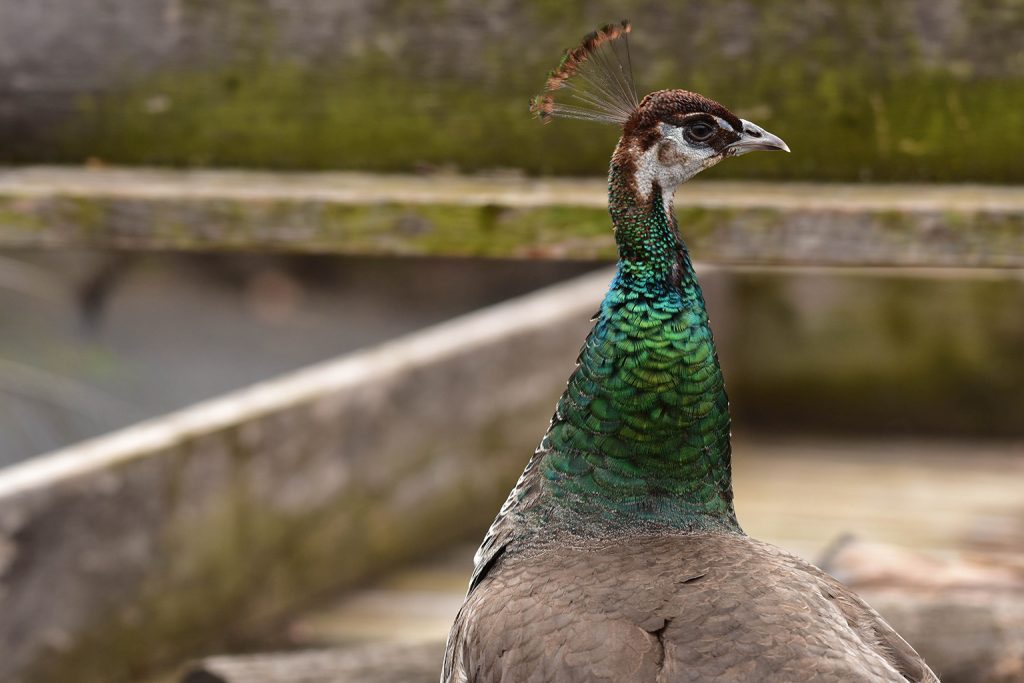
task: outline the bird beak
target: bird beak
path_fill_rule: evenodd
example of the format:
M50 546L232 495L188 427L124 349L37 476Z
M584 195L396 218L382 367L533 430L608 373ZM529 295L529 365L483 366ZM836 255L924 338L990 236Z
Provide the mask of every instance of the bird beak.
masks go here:
M754 151L765 151L776 150L790 152L788 145L779 137L748 121L740 119L743 125L740 139L728 146L727 150L731 156L739 156Z

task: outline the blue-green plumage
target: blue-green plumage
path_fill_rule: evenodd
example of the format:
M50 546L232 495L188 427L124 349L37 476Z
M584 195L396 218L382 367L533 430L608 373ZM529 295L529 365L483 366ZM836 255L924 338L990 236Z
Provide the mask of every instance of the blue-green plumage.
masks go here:
M702 293L690 259L659 189L655 189L646 200L637 197L624 171L614 165L610 174L610 210L622 259L616 276L606 296L537 455L543 480L535 509L537 515L554 516L566 524L583 517L590 528L599 519L612 528L640 524L683 529L717 528L739 531L732 505L728 403Z

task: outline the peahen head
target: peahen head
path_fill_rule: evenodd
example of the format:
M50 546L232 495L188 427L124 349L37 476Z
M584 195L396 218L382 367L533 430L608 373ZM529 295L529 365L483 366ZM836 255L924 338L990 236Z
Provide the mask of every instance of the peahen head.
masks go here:
M628 45L629 21L610 24L586 36L578 47L566 51L559 66L549 74L544 93L532 99L531 111L546 123L557 117L584 119L618 125L623 131L613 158L613 168L629 177L634 189L641 198L648 198L655 185L667 199L679 184L726 158L760 150L790 151L785 142L754 123L741 119L719 103L699 94L679 89L656 91L639 100L634 86Z

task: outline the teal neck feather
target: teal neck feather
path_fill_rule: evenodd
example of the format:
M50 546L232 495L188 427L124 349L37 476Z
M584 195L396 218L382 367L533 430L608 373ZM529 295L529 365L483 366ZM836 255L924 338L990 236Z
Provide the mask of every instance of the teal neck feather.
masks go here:
M629 174L613 164L609 182L610 207L620 256L616 275L537 455L544 508L573 526L608 528L648 526L682 529L740 531L732 504L730 456L730 419L727 398L700 286L668 205L656 184L646 200L640 197Z

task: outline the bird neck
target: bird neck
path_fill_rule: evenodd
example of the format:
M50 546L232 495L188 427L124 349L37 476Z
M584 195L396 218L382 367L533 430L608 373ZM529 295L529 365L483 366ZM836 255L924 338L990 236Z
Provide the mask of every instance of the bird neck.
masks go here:
M612 163L608 183L609 205L619 257L618 262L619 278L626 284L649 286L657 290L665 283L679 264L679 251L685 249L676 227L671 205L673 188L665 192L655 183L642 184L633 164L623 165Z
M702 293L684 243L678 235L670 203L655 184L645 198L621 167L612 165L609 184L610 206L620 256L616 275L538 453L543 485L556 515L578 516L573 522L598 528L643 525L681 529L740 531L732 505L730 423L727 397Z

